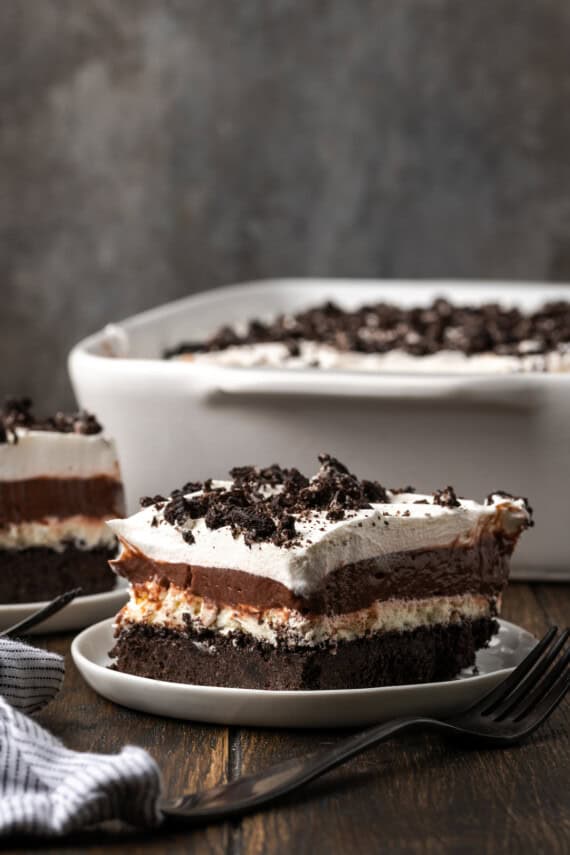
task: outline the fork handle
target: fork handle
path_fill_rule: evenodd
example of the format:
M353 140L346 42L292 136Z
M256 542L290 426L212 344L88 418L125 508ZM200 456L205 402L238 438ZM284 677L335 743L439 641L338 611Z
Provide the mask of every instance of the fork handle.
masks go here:
M307 756L293 758L273 766L256 775L246 776L202 792L185 795L173 800L162 800L158 807L168 816L198 820L203 819L219 819L227 816L244 813L291 792L333 769L371 746L378 744L405 730L420 728L453 729L449 724L431 718L402 717L368 729L343 740L333 748Z
M82 588L78 587L71 590L60 595L48 603L42 608L8 628L0 632L0 638L4 637L8 637L26 632L33 627L38 625L61 610L82 593Z

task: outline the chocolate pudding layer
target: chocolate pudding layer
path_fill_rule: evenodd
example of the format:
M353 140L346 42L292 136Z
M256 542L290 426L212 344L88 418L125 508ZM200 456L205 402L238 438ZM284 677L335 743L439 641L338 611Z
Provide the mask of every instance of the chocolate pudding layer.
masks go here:
M420 598L477 592L489 597L499 596L507 582L512 541L487 537L471 546L447 547L387 554L336 569L327 576L321 588L305 597L297 595L280 582L234 569L157 562L128 547L112 565L116 572L135 584L155 579L185 589L188 593L233 607L244 603L257 608L287 607L302 612L336 614L364 608L373 602L399 598Z
M87 478L72 478L38 477L14 481L0 481L0 526L12 523L41 520L48 517L67 517L79 515L95 518L100 517L109 518L122 515L124 503L122 484L114 478L104 475L94 475Z

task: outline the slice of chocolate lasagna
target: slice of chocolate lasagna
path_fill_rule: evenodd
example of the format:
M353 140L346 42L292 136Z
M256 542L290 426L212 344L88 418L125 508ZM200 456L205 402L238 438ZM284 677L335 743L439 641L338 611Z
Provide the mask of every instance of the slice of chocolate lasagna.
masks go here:
M322 454L320 471L310 480L295 469L243 467L231 470L232 481L187 484L166 499L159 496L142 500L143 510L129 518L109 523L124 547L114 569L131 581L130 600L116 618L115 668L142 676L185 683L271 689L341 689L447 680L475 662L476 650L486 645L497 628L496 617L509 572L509 559L522 530L531 525L531 510L525 500L496 491L482 504L457 498L452 488L421 496L409 488L389 491L375 481L359 480L334 458Z
M101 426L93 416L83 412L71 415L61 414L41 420L34 416L29 399L7 401L0 415L0 603L16 603L48 600L69 589L80 586L85 595L112 589L116 580L107 563L117 552L117 540L106 524L107 519L124 515L123 490L114 442L103 435Z

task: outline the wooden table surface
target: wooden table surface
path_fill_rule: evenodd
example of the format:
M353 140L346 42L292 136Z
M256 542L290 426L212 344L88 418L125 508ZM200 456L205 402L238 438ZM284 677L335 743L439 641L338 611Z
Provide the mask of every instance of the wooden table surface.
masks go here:
M82 834L63 841L39 844L45 852L166 853L227 853L233 855L272 853L414 853L467 852L472 853L570 853L570 699L566 699L543 729L526 744L507 750L471 750L450 744L435 736L407 735L365 753L276 807L234 822L187 830L126 831L117 829ZM145 747L157 760L163 772L165 788L171 796L186 788L203 788L261 768L292 755L335 743L343 734L337 731L284 731L210 726L157 718L112 705L86 686L69 658L70 635L38 639L49 648L67 655L67 673L64 692L37 718L75 750L114 752L127 742ZM540 636L550 624L570 624L570 585L512 583L504 602L503 616ZM11 851L30 851L30 843L20 842Z

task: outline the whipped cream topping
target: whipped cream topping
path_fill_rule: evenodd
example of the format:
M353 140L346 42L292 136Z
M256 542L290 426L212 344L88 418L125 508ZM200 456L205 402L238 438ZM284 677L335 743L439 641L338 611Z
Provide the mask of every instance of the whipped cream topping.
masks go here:
M113 440L100 434L88 435L35 430L17 427L16 432L16 441L10 433L7 441L0 445L0 478L4 481L18 481L41 477L62 478L87 478L95 476L106 476L120 481L120 475L116 449Z
M338 615L305 615L294 609L276 608L262 610L244 606L218 606L210 600L206 600L174 585L164 588L154 581L134 586L129 601L118 615L117 624L140 623L183 631L191 627L199 633L205 630L213 630L221 635L242 634L271 645L304 646L312 647L323 643L332 644L343 641L351 641L379 632L410 631L420 626L445 625L467 619L473 620L495 615L499 604L480 595L468 594L445 597L440 596L411 600L376 601L366 608Z
M492 353L466 354L460 351L444 350L431 354L417 356L397 349L384 353L364 353L338 350L328 345L310 341L299 341L298 352L292 356L287 345L280 342L261 343L232 346L220 351L176 355L174 359L190 361L200 364L242 368L261 367L296 369L318 368L324 370L400 373L481 374L505 374L529 372L570 372L570 344L545 354L533 353L533 342L526 342L521 345L522 351L525 345L529 353L517 356Z
M371 507L348 512L342 520L329 520L323 510L294 518L298 537L288 546L279 546L271 542L246 544L242 533L235 537L228 526L212 529L207 527L205 519L188 520L182 525L172 525L164 519L163 510L152 505L126 519L109 521L108 525L124 544L154 561L238 570L279 582L297 595L306 596L319 589L327 575L340 567L395 552L451 546L472 546L482 535L499 533L514 540L530 522L530 513L525 501L497 493L490 497L485 505L461 498L458 507L445 507L434 503L434 496L414 493L393 493L388 491L386 503L373 503ZM213 487L229 487L232 482L213 482ZM194 540L189 544L183 537L190 530Z

